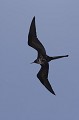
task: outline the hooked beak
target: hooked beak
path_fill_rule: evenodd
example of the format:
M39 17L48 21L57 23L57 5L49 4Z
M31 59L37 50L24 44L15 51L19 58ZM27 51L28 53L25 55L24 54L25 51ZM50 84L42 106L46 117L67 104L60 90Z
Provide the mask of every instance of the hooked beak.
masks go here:
M35 61L34 61L30 64L34 63L37 63L36 59Z

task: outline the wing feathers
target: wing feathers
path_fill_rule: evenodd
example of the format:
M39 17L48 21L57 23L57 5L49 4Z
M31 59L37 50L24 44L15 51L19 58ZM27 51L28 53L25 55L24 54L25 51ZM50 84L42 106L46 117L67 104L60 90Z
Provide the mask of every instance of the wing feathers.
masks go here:
M40 41L38 39L36 34L36 30L35 21L35 17L33 17L33 19L31 23L29 32L28 37L28 45L32 47L38 51L40 53L44 55L46 55L46 52L44 47Z
M47 62L46 64L44 64L42 65L40 70L37 75L37 76L40 81L51 93L55 95L55 93L52 88L47 78L48 78L49 65Z

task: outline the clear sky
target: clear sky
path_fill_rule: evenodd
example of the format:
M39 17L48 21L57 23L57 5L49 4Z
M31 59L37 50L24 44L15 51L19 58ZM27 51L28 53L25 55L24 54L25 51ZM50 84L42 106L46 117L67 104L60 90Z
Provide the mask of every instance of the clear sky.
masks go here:
M79 120L79 0L0 0L0 120ZM51 84L57 96L52 95L49 91L45 89L36 76L40 68L40 65L30 64L37 56L37 52L33 49L27 45L28 37L28 33L31 21L34 15L36 18L36 24L38 37L45 47L48 55L52 56L57 55L62 55L69 54L69 57L54 61L50 62L49 76L48 77Z

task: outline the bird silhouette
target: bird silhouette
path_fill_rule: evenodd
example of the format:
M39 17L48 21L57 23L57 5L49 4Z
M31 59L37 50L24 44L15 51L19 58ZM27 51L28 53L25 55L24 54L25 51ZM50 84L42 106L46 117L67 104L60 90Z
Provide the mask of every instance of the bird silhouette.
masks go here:
M55 56L51 57L46 54L46 51L44 47L37 37L36 29L35 20L35 16L34 16L31 23L28 36L28 45L35 49L35 51L36 49L38 53L36 61L35 59L34 62L31 63L36 63L41 65L41 68L37 75L37 77L40 81L52 94L56 95L50 84L48 80L49 65L49 63L52 59L53 60L65 57L68 57L68 55L59 56Z

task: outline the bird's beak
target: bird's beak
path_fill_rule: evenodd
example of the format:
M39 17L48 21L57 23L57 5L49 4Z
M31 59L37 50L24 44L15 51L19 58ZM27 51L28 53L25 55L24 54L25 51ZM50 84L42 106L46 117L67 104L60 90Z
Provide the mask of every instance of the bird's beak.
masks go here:
M35 63L33 62L29 63L31 64Z

